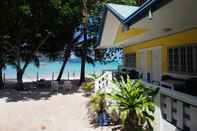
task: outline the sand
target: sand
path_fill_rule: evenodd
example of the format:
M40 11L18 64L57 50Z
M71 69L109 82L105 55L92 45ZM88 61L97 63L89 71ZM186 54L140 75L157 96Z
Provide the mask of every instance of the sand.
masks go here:
M16 96L14 98L11 93L16 94L16 92L7 92L8 98L5 91L3 96L1 90L0 103L0 131L110 131L110 129L104 128L95 128L90 125L88 120L87 113L87 109L86 105L89 98L84 97L82 93L62 94L51 94L46 97L40 97L35 99L31 97L27 99L25 95L20 99L14 101L17 97L21 97L21 93ZM13 98L13 102L9 97L12 96Z

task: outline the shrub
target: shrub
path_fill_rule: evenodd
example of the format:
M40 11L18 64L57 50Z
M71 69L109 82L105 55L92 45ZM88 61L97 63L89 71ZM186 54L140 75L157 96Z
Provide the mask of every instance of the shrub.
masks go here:
M89 77L89 81L88 82L84 82L82 85L82 88L83 90L88 92L93 90L95 82L96 79L100 77L99 76L95 74L91 74Z
M106 106L105 101L105 94L100 92L101 91L97 91L97 92L91 95L89 104L91 108L94 112L97 112L101 110L104 110Z
M92 124L96 124L97 116L99 112L104 112L106 110L105 95L106 94L99 92L101 91L97 91L97 92L93 94L90 96L90 100L88 104L88 110L89 116L91 123Z
M84 91L88 91L86 92L92 91L92 90L94 87L94 82L85 82L82 84L82 88Z
M122 78L120 81L114 80L115 87L114 85L112 92L108 95L109 97L113 102L112 106L116 106L118 110L119 108L120 114L121 119L122 117L122 122L124 131L135 131L148 130L152 130L151 122L154 120L153 114L154 112L154 104L152 100L152 96L156 94L156 92L147 87L143 86L140 82L141 81L132 81L128 78L126 81Z

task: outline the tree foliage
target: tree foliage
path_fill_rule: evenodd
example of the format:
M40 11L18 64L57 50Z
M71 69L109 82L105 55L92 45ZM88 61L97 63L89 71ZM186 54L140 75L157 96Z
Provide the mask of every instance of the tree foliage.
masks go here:
M1 38L6 36L7 40L7 45L9 45L12 52L9 54L8 63L12 65L16 68L17 72L17 77L18 83L22 83L22 78L25 71L28 65L33 62L37 66L39 66L39 62L40 54L42 53L46 54L48 52L53 52L50 54L56 53L65 48L65 44L72 37L74 33L73 29L78 21L81 21L78 17L79 7L77 1L55 0L40 0L42 1L34 0L27 0L17 1L10 0L6 1L1 1L0 4L1 9L0 16L0 26L3 27L0 33Z

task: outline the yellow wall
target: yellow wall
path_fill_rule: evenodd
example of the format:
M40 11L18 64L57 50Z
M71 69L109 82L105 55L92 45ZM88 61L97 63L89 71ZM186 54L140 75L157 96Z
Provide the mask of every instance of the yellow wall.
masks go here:
M118 43L127 39L141 34L147 31L147 29L139 28L129 28L129 30L127 31L123 31L123 26L119 26L118 33L117 31L116 37L114 41L114 43Z
M141 43L138 43L125 48L124 47L124 52L125 54L133 52L136 52L137 54L137 67L139 67L140 63L140 57L139 50L141 49L150 48L158 46L161 46L162 48L162 70L163 72L167 72L168 65L167 50L170 47L176 46L180 46L188 44L196 44L197 42L197 28L195 28L188 31L182 32L181 32L171 35L164 37L160 37L162 38L155 39ZM149 51L147 54L148 65L150 68L151 60L151 54ZM148 67L147 70L148 72Z

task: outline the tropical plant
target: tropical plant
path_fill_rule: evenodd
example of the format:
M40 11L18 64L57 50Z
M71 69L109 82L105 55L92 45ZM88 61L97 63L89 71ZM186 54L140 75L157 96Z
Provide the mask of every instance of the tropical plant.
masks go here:
M89 113L91 119L91 123L94 124L96 123L96 120L98 116L98 113L103 112L107 111L106 110L106 97L105 93L103 93L99 91L96 92L90 96L90 100L88 105Z
M93 91L92 90L94 87L94 83L92 82L84 82L82 85L82 89L87 92Z
M105 103L104 105L105 98L105 94L99 91L97 91L97 92L91 95L89 105L90 103L91 108L96 112L104 109L102 108L105 108Z
M93 81L97 80L101 75L99 75L95 73L91 74L90 73L89 79Z
M122 119L123 126L123 130L126 131L135 131L152 130L151 122L154 120L153 114L154 112L154 102L153 104L152 98L156 93L156 91L154 91L147 87L142 85L140 81L136 81L132 80L132 81L128 78L127 80L123 80L123 77L120 81L116 80L113 81L114 85L112 92L108 95L109 97L113 102L112 106L116 106L119 111L120 111L120 115L123 120Z
M90 79L86 82L82 83L82 89L88 92L93 90L95 83L95 82L100 76L94 73L93 74L89 74L91 75L87 78Z

